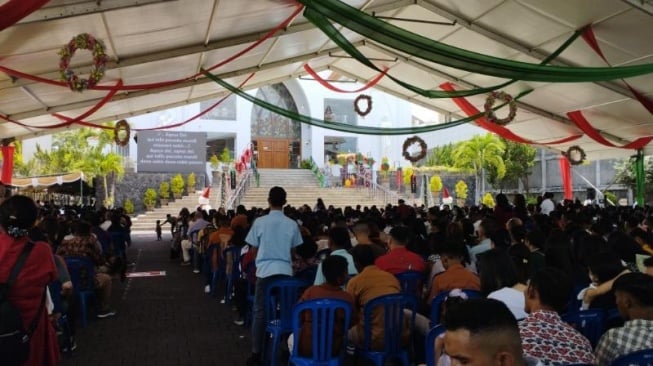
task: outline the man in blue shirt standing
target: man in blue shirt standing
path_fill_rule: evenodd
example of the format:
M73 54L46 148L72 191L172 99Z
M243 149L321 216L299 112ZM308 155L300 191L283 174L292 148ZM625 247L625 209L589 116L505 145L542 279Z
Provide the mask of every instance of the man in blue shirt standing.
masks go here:
M278 279L292 275L292 249L302 244L302 238L297 223L284 215L282 209L286 202L286 193L283 188L276 186L270 189L268 199L270 213L255 220L245 240L255 252L256 276L256 283L253 310L252 337L252 354L247 361L247 366L262 365L261 354L265 332L265 294L267 286Z

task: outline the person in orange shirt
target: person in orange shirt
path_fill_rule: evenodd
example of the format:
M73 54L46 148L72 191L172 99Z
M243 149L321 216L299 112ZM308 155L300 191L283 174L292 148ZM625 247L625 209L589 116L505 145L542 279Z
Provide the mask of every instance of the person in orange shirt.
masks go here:
M208 245L221 244L221 251L224 250L229 243L235 232L230 228L230 223L228 217L222 215L218 215L217 220L218 225L218 229L211 233L209 237Z
M359 244L350 251L359 274L350 279L346 287L346 291L354 297L355 305L353 311L353 318L359 319L357 323L354 323L348 334L349 341L355 345L362 346L364 339L364 316L363 311L366 304L373 299L385 295L401 293L401 286L398 280L391 274L378 268L374 264L374 255L372 246ZM381 309L376 309L372 312L371 327L371 332L372 336L371 343L372 349L376 350L380 350L384 348L384 334L385 330L383 313ZM408 341L409 332L409 328L406 324L403 328L404 332L402 336L405 341Z
M445 245L441 252L441 259L445 271L435 277L433 281L428 299L429 306L435 296L444 291L449 291L456 288L463 289L480 290L480 280L478 276L464 267L468 256L467 248L461 243L453 242Z

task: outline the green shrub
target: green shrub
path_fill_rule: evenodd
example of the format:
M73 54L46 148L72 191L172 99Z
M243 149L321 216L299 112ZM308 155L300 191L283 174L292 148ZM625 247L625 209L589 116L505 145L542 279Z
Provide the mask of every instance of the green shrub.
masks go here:
M170 195L170 184L166 181L164 181L160 183L159 190L160 197L163 199L168 199Z
M191 172L187 177L187 189L189 194L195 191L196 181L196 177L195 173Z
M145 191L143 201L144 205L149 206L154 206L156 203L157 197L157 193L155 189L153 188L149 188Z
M131 215L132 214L134 213L134 209L135 210L133 201L131 199L127 198L123 203L123 207L126 213Z
M171 190L174 195L178 196L182 194L183 193L184 185L184 180L181 174L176 174L171 180Z

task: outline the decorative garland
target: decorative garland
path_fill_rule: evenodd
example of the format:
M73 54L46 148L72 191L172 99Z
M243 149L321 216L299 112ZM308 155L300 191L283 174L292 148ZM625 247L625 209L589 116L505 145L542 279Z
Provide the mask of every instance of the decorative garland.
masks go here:
M564 154L567 158L570 164L573 165L579 165L583 163L586 159L586 154L584 150L579 146L578 145L574 145L574 146L569 147L567 151Z
M513 121L516 115L517 107L513 97L508 94L504 92L492 92L487 98L484 105L484 109L486 114L486 118L491 122L499 125L504 126ZM509 113L507 117L501 119L497 117L495 113L492 108L496 100L498 99L509 104Z
M130 127L126 120L123 119L117 122L114 128L114 140L117 145L121 146L125 146L128 144L130 136ZM124 132L124 138L120 138L120 132Z
M363 94L360 94L354 101L354 109L355 111L359 116L364 117L370 113L372 109L372 100L371 96ZM366 100L367 104L367 108L365 110L361 110L359 106L359 102L362 100Z
M403 157L410 162L414 163L422 159L426 156L427 152L427 145L419 136L414 136L406 139L403 145L402 152ZM409 153L408 150L409 147L415 143L419 143L421 149L419 154L414 156Z
M106 63L108 58L105 52L105 46L103 41L96 39L88 33L83 33L76 36L57 53L60 55L59 72L60 70L60 78L68 84L71 90L81 92L86 89L94 87L104 76ZM93 58L93 63L90 74L88 79L80 79L70 67L70 61L77 49L86 49L92 52Z

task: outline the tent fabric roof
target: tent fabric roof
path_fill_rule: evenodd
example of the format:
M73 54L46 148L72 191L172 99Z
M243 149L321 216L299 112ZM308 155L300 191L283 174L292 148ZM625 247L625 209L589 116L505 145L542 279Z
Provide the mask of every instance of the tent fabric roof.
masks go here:
M47 5L0 33L0 66L52 80L58 80L59 49L77 34L86 32L105 42L110 60L101 85L112 86L120 79L126 85L184 79L241 51L284 22L298 8L295 2L283 0L115 0L111 2L52 0ZM393 24L446 44L506 59L537 63L550 54L575 31L591 23L599 45L613 67L653 62L653 44L649 38L653 25L653 16L627 1L601 0L344 0L347 4L378 16L456 23L447 25L390 20ZM519 136L539 142L556 140L581 132L566 116L567 112L580 110L603 136L619 146L653 133L653 117L632 95L622 80L596 83L567 83L519 82L503 89L512 94L532 87L532 92L520 100L517 118L507 127ZM284 28L235 60L212 71L233 85L239 85L251 72L257 72L244 88L249 89L306 75L305 62L318 71L327 70L364 82L379 74L349 57L324 35L300 14ZM38 127L60 123L53 113L75 118L97 104L108 92L100 90L89 90L79 93L66 88L14 77L0 71L0 113L24 125L0 121L0 136L21 138L51 132ZM437 65L386 47L336 25L347 38L367 57L378 59L377 64L389 68L389 74L425 89L437 89L440 84L451 80L459 89L491 86L505 80ZM119 91L111 101L84 120L90 122L105 122L214 98L225 94L225 90L203 76L154 90ZM466 117L451 99L426 99L384 77L375 88L456 118ZM606 63L579 38L552 63L557 65L605 67ZM631 156L634 150L609 148L584 135L581 139L552 147L562 151L573 145L581 145L590 159ZM630 86L653 98L653 74L627 80ZM71 61L76 73L82 75L90 71L91 59L88 52L78 51ZM482 111L485 95L467 98L473 105ZM645 153L653 154L653 146L646 146Z

